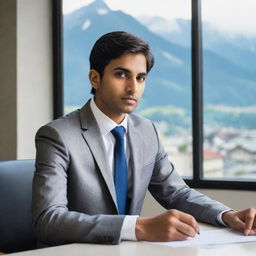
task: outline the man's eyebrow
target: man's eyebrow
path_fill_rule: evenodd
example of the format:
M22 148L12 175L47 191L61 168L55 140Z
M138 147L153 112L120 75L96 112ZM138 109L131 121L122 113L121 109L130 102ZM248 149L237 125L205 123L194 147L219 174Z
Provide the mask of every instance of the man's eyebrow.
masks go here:
M128 73L130 73L132 72L128 69L121 67L117 67L112 70L121 70Z
M121 70L127 73L131 73L132 72L128 69L121 67L117 67L112 70ZM146 77L147 73L146 72L142 72L138 74L141 75L145 75Z

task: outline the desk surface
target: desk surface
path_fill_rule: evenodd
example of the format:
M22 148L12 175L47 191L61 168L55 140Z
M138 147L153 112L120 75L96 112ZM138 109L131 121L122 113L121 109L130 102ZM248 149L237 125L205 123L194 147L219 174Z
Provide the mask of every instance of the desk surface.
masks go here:
M52 247L41 249L16 253L11 255L24 256L30 256L34 255L41 256L54 256L58 255L65 256L65 255L70 256L93 256L97 255L112 256L120 255L121 256L140 256L145 255L149 256L154 255L169 256L214 256L219 255L246 256L255 256L256 248L256 242L236 244L232 244L213 246L196 247L172 248L165 246L140 242L135 242L125 241L118 245L111 245L89 244L74 244ZM201 230L212 229L212 227L205 225L201 225Z

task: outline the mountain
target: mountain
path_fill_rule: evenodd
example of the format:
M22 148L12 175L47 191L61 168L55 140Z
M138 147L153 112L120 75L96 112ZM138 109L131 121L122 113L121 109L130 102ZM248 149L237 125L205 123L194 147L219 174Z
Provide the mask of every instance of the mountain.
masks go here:
M87 78L87 74L89 70L88 57L94 42L103 34L111 31L120 30L124 30L132 33L140 37L149 42L155 57L155 65L148 78L143 99L140 105L140 109L144 109L151 106L161 106L172 105L178 107L189 109L191 108L191 59L190 47L169 41L165 38L152 32L144 25L141 22L121 11L113 11L101 0L97 0L90 4L64 16L64 59L65 105L82 105L90 96L90 86ZM244 106L255 105L256 85L255 86L256 77L255 72L239 65L211 50L205 50L205 88L205 103L213 105L218 104L236 106ZM187 36L187 32L182 32Z
M203 48L214 52L232 62L242 67L256 72L256 37L249 38L245 36L241 35L236 35L218 30L214 27L208 22L204 21L202 25L203 33ZM191 20L179 19L172 19L168 20L161 17L156 16L152 17L148 16L140 16L139 18L140 22L149 28L149 30L161 36L169 41L186 47L190 47L191 43Z
M179 45L181 45L188 48L191 47L191 22L190 20L180 19L169 19L169 20L162 17L156 16L147 16L143 15L145 16L139 16L136 18L152 32L164 38L169 41Z
M190 71L190 53L189 49L171 43L154 34L132 17L120 11L111 11L104 2L97 0L91 4L80 9L64 17L64 63L65 97L65 101L68 105L81 104L89 97L89 85L87 79L87 73L89 69L88 59L89 53L95 41L103 34L111 31L120 30L125 30L141 37L147 41L149 41L155 55L157 66L150 74L150 78L148 79L147 86L141 106L148 106L151 104L158 104L160 98L163 105L170 103L170 91L174 91L173 95L177 95L178 97L173 98L173 105L191 107L190 92L190 86L191 82ZM85 84L88 85L86 90ZM156 91L158 96L156 98Z

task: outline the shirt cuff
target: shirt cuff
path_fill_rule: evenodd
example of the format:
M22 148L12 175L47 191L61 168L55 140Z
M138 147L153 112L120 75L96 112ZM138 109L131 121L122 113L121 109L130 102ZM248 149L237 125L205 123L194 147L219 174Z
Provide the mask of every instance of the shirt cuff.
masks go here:
M231 211L235 211L232 209L227 209L229 210L225 210L221 212L218 214L216 219L217 223L217 224L227 227L227 225L223 222L222 217L222 215L226 212Z
M135 233L135 229L137 218L140 216L136 215L127 215L129 216L125 216L121 230L121 234L120 236L121 240L128 240L137 241L136 235Z

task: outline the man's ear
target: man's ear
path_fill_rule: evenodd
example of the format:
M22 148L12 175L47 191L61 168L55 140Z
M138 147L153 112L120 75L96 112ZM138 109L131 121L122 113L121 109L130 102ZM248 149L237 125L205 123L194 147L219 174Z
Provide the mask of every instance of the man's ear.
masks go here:
M88 77L89 75L89 79L91 84L94 89L98 89L100 85L100 75L96 70L92 69L89 72Z

